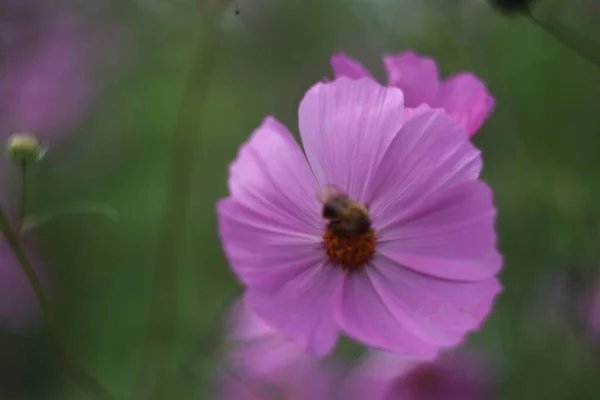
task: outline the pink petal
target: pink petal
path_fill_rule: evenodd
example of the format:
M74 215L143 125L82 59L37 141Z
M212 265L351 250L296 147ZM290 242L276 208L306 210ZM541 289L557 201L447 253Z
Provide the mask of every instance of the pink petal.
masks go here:
M245 371L234 371L225 370L219 378L219 392L218 399L223 400L264 400L275 394L278 388L269 382L265 382L251 375L245 373Z
M377 244L377 252L389 259L422 273L442 278L469 281L474 281L489 278L498 272L502 265L502 258L496 249L496 237L494 228L495 214L491 192L483 182L474 181L449 191L434 206L415 214L414 219L409 221L392 221L380 230L381 242Z
M267 206L280 209L287 213L289 217L306 226L304 230L310 230L315 227L320 227L318 211L319 205L315 198L318 187L305 157L301 149L285 126L272 117L267 117L263 122L253 133L250 139L240 148L237 158L230 166L229 187L232 196L243 198L245 203L252 206Z
M400 88L404 93L406 107L416 107L422 104L427 104L432 105L436 98L437 92L440 85L438 68L435 62L432 58L422 57L413 52L404 52L397 55L383 55L384 64L388 77L388 85Z
M491 309L494 298L502 289L496 277L476 282L462 282L443 280L421 274L397 264L383 257L378 257L372 261L376 268L367 270L371 281L382 300L397 317L405 330L427 342L444 347L456 345L462 341L466 333L478 328Z
M267 336L278 333L268 325L252 311L247 306L244 296L243 296L230 307L227 320L228 330L228 337L233 340L240 342L252 341Z
M287 226L285 220L286 214L275 210L270 211L249 208L236 199L230 197L219 201L217 208L219 216L219 232L225 253L233 270L245 284L259 285L272 284L285 281L313 265L318 264L325 256L322 246L322 238L301 233L302 225L298 223L297 232L293 227Z
M333 311L333 301L340 288L342 276L340 269L324 262L313 266L284 284L270 287L249 287L247 291L247 299L249 307L268 323L290 339L295 340L317 356L323 356L331 352L338 336L338 329L332 318Z
M289 132L273 118L267 118L241 149L236 160L231 164L229 184L231 196L218 202L219 231L225 251L233 269L246 284L271 284L294 276L306 268L316 264L323 258L322 241L323 222L319 215L320 206L315 197L318 188L304 156Z
M403 114L403 96L401 91L395 88L385 88L371 79L352 80L342 77L332 82L316 84L309 90L300 104L299 113L299 125L303 143L310 164L320 185L334 184L357 201L362 202L367 184L373 177L378 163L391 141L402 126Z
M494 223L495 211L490 190L482 183L476 183L481 167L480 153L470 144L463 130L439 110L420 108L410 118L397 135L383 158L376 174L379 179L373 181L366 198L370 206L373 224L378 236L378 252L395 261L421 272L449 279L476 280L488 278L497 272L501 265L501 259L496 250Z
M339 52L332 56L330 60L330 63L334 73L334 77L337 78L344 76L353 79L359 79L365 77L372 77L369 71L361 64L356 60L347 56L344 52Z
M395 222L414 217L415 211L423 208L424 202L436 199L449 189L477 179L481 168L480 152L469 143L463 130L440 110L433 110L424 105L415 110L411 110L410 118L398 133L383 156L369 188L367 199L373 218L373 222L381 228L383 224L389 224L391 217Z
M228 333L232 343L228 357L234 364L252 372L256 375L266 379L279 380L290 373L296 373L300 369L310 369L314 358L309 355L302 346L295 342L287 339L267 324L248 307L244 297L231 307Z
M264 378L243 370L224 370L219 378L220 390L219 400L265 400L274 399L297 400L330 400L335 398L336 384L339 373L335 369L329 368L315 361L312 365L291 371L283 381L275 381Z
M435 105L439 107L443 107L450 117L455 120L465 128L470 137L475 134L492 111L495 103L493 98L489 93L484 83L471 73L462 73L449 78L446 82L441 85Z
M404 321L409 318L405 310L398 308L396 304L388 301L386 293L381 293L372 280L370 272L366 273L359 273L347 274L343 284L341 293L337 300L334 311L335 319L341 330L349 336L372 347L421 358L428 359L436 357L438 346L428 342L417 336L404 326ZM367 265L367 271L375 267Z

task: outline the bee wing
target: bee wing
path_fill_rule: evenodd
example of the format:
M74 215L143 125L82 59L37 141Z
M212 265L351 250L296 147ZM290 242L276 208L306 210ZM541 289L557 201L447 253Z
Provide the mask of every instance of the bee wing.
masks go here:
M317 194L317 198L321 203L325 203L334 197L341 196L343 195L343 193L337 186L329 184L327 184L323 186L322 191Z

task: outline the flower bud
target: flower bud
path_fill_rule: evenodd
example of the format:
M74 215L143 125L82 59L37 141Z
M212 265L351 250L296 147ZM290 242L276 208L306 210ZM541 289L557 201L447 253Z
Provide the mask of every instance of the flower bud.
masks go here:
M28 133L15 133L9 137L6 148L6 153L16 161L29 163L38 161L43 157L47 150L41 146L36 136Z

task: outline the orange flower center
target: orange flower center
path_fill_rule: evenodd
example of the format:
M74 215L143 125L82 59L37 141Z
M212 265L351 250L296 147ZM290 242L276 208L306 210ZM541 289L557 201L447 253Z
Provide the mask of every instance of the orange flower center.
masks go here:
M376 243L375 231L371 229L365 233L349 237L341 237L336 235L329 227L323 237L326 248L326 253L332 261L346 270L353 271L360 269L371 259L375 251Z

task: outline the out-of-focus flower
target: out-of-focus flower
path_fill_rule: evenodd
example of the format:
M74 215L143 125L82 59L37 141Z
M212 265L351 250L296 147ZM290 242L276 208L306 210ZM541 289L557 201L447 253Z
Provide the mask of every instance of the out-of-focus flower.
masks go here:
M537 290L537 295L532 304L532 313L535 317L531 319L532 324L549 324L557 328L571 330L594 342L600 342L600 276L596 271L579 268L570 268L563 272L549 276L541 280ZM539 327L531 328L537 330Z
M342 398L350 400L368 399L373 400L489 400L493 399L492 386L493 382L491 366L485 358L471 353L451 353L442 355L439 359L429 362L420 362L416 360L382 352L371 352L361 365L352 373L348 376L341 390Z
M594 286L592 297L592 301L588 318L589 318L589 328L590 334L594 339L600 343L600 279L597 279Z
M288 374L286 380L271 381L263 377L250 374L246 371L238 372L231 369L223 371L219 384L219 398L223 400L264 400L268 399L287 400L330 400L335 398L336 384L335 374L323 369L321 365L315 362L311 365L304 365L293 374Z
M105 39L109 32L95 30L91 21L84 20L74 13L59 6L51 7L40 2L4 2L1 12L4 17L0 22L0 44L2 48L2 56L0 66L0 136L5 138L13 132L31 132L38 136L43 143L49 143L69 133L82 121L93 97L97 75L101 67L111 68L109 61L120 47L113 42L108 53Z
M283 337L249 309L242 298L231 309L228 327L230 346L226 361L227 368L223 370L221 380L221 394L224 399L241 400L276 398L294 400L328 400L332 398L336 373L333 368L320 363L300 345Z
M23 50L16 54L8 52L5 56L0 71L0 125L5 135L17 131L30 131L46 140L68 132L81 118L88 104L91 87L91 78L88 74L90 65L86 65L87 60L86 47L74 21L69 18L60 18L45 28L43 35L27 52Z
M299 107L299 126L306 157L287 128L269 116L241 148L230 169L228 198L220 200L217 206L220 236L232 269L247 287L247 305L270 326L320 356L330 353L341 332L369 346L421 357L434 357L441 347L450 347L462 342L467 333L478 328L489 312L501 287L494 275L501 269L502 257L497 251L494 225L496 212L489 187L478 179L482 165L480 153L469 141L463 128L448 118L443 111L422 107L405 111L401 89L381 86L373 80L340 78L332 82L318 83L307 92Z
M227 329L231 346L228 356L229 362L237 368L250 370L255 374L271 379L276 380L278 376L292 373L302 365L312 364L315 360L313 356L307 352L305 348L299 344L282 336L278 331L272 328L253 312L249 309L243 297L233 305L230 312Z
M394 55L384 55L383 59L388 77L388 85L403 89L405 106L413 108L425 104L433 108L443 108L448 115L463 126L469 136L474 135L492 111L495 103L484 83L473 74L464 72L453 75L444 81L440 80L438 68L434 60L409 51ZM373 76L359 62L342 53L338 53L331 58L331 63L335 77L344 76L355 79Z
M30 328L41 322L41 311L36 297L26 276L9 246L0 233L0 330L20 330ZM36 261L33 266L37 265Z

